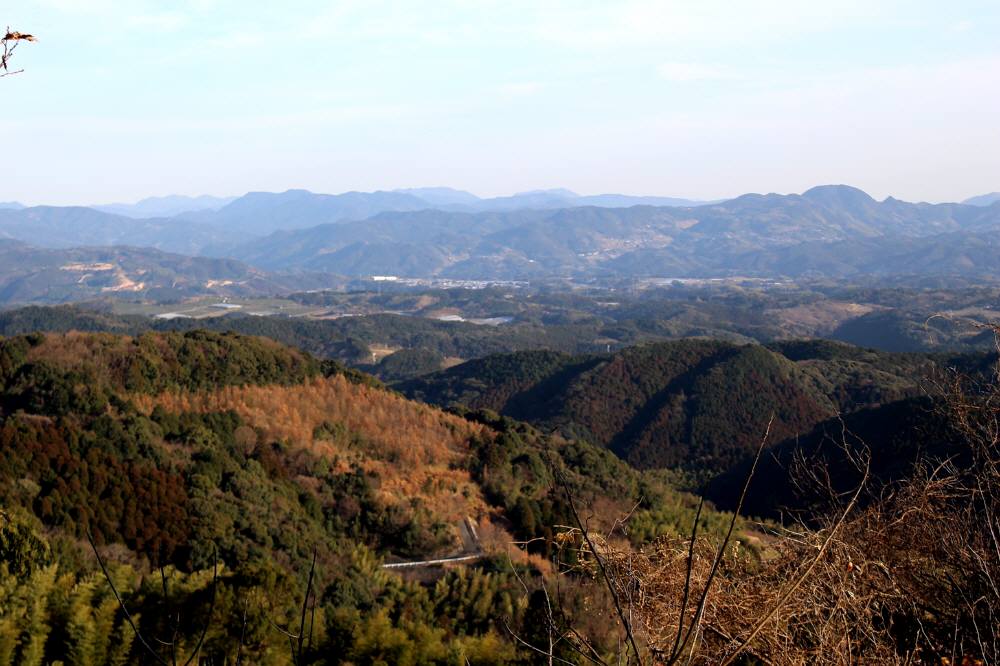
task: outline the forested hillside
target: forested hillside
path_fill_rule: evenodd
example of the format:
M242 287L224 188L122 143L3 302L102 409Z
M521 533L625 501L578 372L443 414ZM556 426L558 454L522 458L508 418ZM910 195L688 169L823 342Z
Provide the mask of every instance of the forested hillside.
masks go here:
M751 454L773 413L773 436L778 440L809 432L815 424L837 415L919 394L919 380L937 366L929 356L877 353L833 342L810 341L741 346L718 341L686 340L633 347L611 355L571 356L542 351L492 356L400 384L399 389L413 398L441 405L460 403L476 408L487 408L607 447L637 467L669 467L703 475L724 471Z
M887 542L974 518L952 512L964 472L989 453L969 447L989 431L989 384L971 384L970 392L921 397L921 379L942 380L942 367L985 381L996 359L982 354L957 357L878 353L832 342L792 341L765 346L698 340L661 343L583 357L540 351L486 357L402 386L411 394L465 405L446 412L387 389L371 377L264 338L197 330L184 332L25 334L0 339L0 642L0 664L105 664L180 659L195 653L212 662L480 664L535 663L539 650L579 664L581 652L609 660L621 655L624 626L642 633L641 653L669 650L670 626L693 611L675 606L685 586L712 587L711 559L720 579L716 601L703 620L719 631L749 631L744 603L776 604L772 597L820 549L833 548L807 591L814 609L833 609L829 588L850 590L858 639L889 656L908 649L906 625L919 616L934 637L953 631L947 598L981 584L959 564L977 545L957 535L932 561L962 579L959 592L910 574L917 552ZM773 627L804 655L826 646L821 622L795 622L780 603ZM791 531L726 515L675 487L713 477L706 494L723 506L800 524ZM951 495L922 490L933 468L946 472ZM459 557L451 564L393 570L383 565ZM841 578L847 562L857 562L879 579ZM706 638L700 660L732 645ZM829 527L849 495L850 522ZM759 644L772 655L792 649L769 638ZM762 441L769 446L751 474L751 458ZM693 553L687 583L678 556ZM985 612L973 607L961 621L965 628ZM896 618L888 627L877 624L881 608ZM841 542L822 545L843 524ZM638 585L656 595L628 596ZM682 474L636 467L677 467Z
M30 306L0 312L0 336L39 331L105 331L137 335L147 330L193 330L199 328L263 336L359 368L389 382L410 379L490 354L531 350L561 352L574 355L613 351L642 343L692 337L720 339L738 343L823 338L889 351L949 351L989 349L993 341L986 327L1000 292L995 286L970 286L961 288L871 287L860 285L763 286L753 284L669 286L632 294L613 287L569 292L553 288L418 289L380 292L321 292L294 294L289 299L224 303L202 299L166 305L97 303L86 306ZM159 311L166 319L148 316ZM113 314L117 310L142 314ZM233 310L241 314L218 315ZM176 311L191 313L179 318Z
M201 659L265 663L320 663L334 656L359 663L509 663L531 657L509 632L531 639L540 600L531 595L551 578L559 525L573 525L566 492L590 508L591 525L613 531L615 520L629 514L633 543L688 530L698 503L655 476L633 470L608 452L585 443L554 436L488 412L449 414L389 392L364 375L261 338L192 330L186 333L102 334L31 334L0 339L0 585L0 663L129 663L193 651L205 630ZM472 554L472 562L425 577L406 577L381 568L381 562ZM87 541L91 538L146 641L171 640L147 649L131 630ZM310 640L305 648L289 647L278 626L292 633L307 606ZM585 578L566 580L569 606L584 604L589 584ZM699 521L709 535L723 532L725 517L705 508ZM479 538L467 544L470 523Z

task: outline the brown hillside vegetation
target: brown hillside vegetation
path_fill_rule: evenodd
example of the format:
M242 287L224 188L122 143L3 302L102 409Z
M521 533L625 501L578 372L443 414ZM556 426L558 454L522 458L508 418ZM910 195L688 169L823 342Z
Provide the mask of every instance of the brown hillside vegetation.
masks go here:
M367 471L377 473L380 480L380 493L384 500L399 503L418 498L427 502L443 520L453 520L485 514L486 506L481 491L461 464L469 449L469 438L484 432L483 426L408 400L396 394L367 386L354 384L339 375L326 378L315 378L299 385L233 386L206 392L175 391L135 397L136 405L148 414L158 405L169 411L205 413L232 410L270 441L282 441L328 458L340 469L348 470L354 462Z

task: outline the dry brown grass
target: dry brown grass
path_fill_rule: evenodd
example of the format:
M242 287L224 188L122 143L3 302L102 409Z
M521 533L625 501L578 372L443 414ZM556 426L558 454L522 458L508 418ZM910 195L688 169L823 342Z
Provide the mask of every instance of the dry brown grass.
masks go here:
M678 621L683 616L682 636L693 624L696 628L679 654L679 663L719 664L736 655L739 647L752 634L757 633L742 652L765 663L804 664L899 663L884 626L877 620L884 611L902 606L903 600L884 564L872 558L849 537L832 538L819 561L816 557L827 536L822 531L805 535L787 535L778 541L768 562L761 564L741 551L739 542L728 545L702 611L692 598L681 613L686 584L694 597L705 589L718 545L701 538L696 542L690 580L686 577L690 542L682 539L662 539L640 552L609 551L604 555L621 597L627 600L637 635L641 637L651 660L666 661L684 641L678 641Z
M733 540L719 546L705 539L664 538L637 552L589 533L589 540L565 538L570 547L580 547L581 564L574 568L600 583L605 580L609 596L620 603L618 649L602 655L585 632L562 629L562 635L591 663L694 664L961 664L970 666L1000 663L1000 366L993 379L976 381L956 375L938 391L942 414L963 444L949 460L923 460L908 480L880 489L875 501L860 509L855 504L865 482L826 519L807 528L782 530L769 538L767 558L752 557ZM638 648L627 648L627 633L634 634ZM865 460L859 460L864 479L868 479Z
M868 304L838 301L821 301L814 303L804 304L786 308L776 308L765 310L765 315L776 319L789 337L829 335L843 322L870 313L878 307Z

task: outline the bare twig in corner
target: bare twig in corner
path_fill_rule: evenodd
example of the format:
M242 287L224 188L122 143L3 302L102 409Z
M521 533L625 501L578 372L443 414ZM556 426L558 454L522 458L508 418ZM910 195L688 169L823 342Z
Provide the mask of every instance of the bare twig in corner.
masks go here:
M16 74L24 70L9 70L9 64L17 47L22 41L33 42L38 40L33 35L10 30L9 25L0 41L0 45L2 45L2 53L0 53L0 77Z

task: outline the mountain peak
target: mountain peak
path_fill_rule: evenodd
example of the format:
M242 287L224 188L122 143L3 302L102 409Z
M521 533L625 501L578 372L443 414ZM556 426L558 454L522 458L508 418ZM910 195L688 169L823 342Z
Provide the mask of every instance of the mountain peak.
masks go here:
M426 201L431 204L436 205L459 205L466 204L473 205L481 200L479 197L469 192L448 187L440 186L435 187L405 188L393 190L394 193L415 196Z
M875 203L875 199L862 190L851 186L839 184L841 185L824 185L811 188L803 193L801 197L820 203L846 205Z
M963 204L979 206L985 207L990 206L999 201L1000 201L1000 192L993 192L988 194L972 197L963 201Z
M191 196L179 195L150 196L133 203L114 203L91 206L95 210L137 219L160 217L169 217L186 213L216 210L232 202L236 197L219 197L208 195Z

